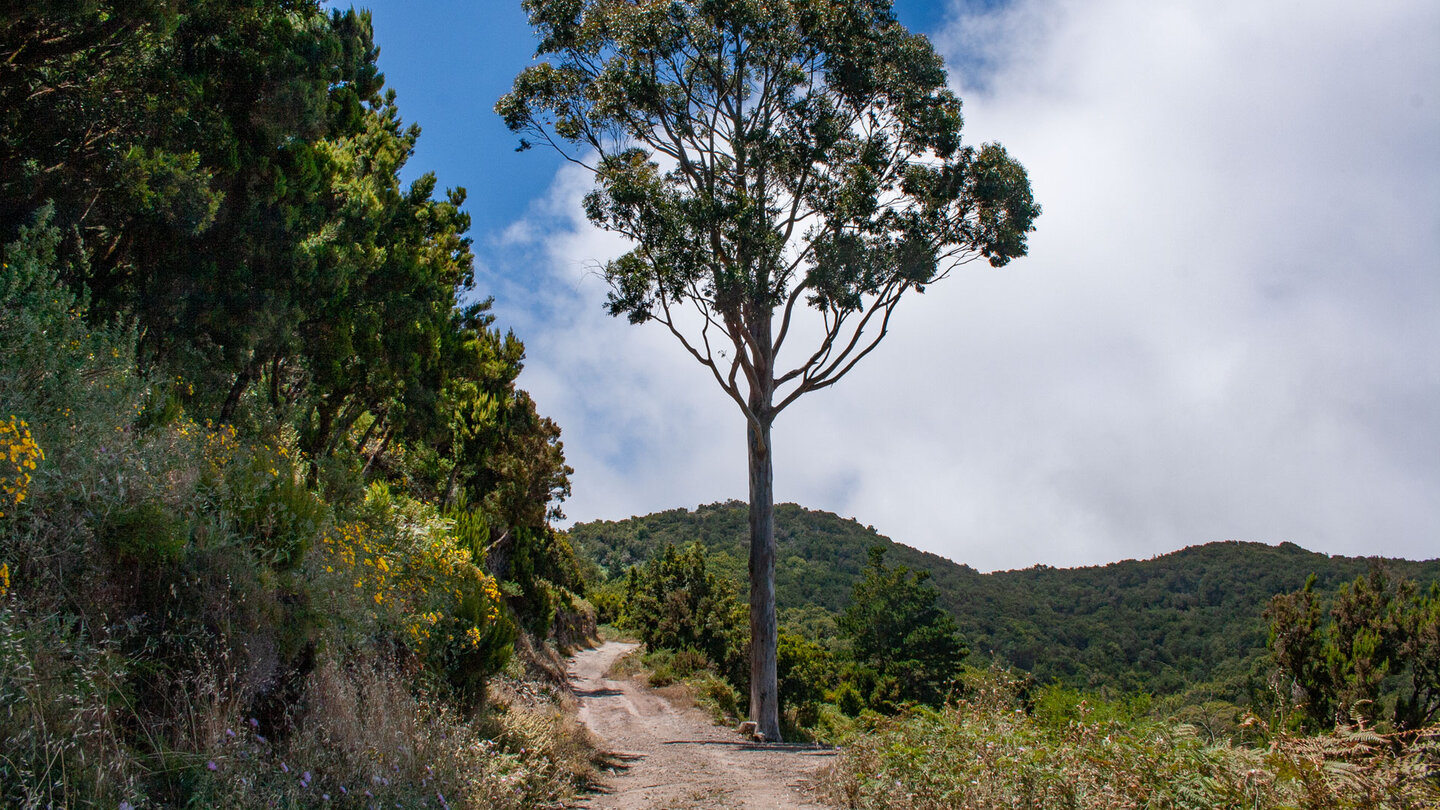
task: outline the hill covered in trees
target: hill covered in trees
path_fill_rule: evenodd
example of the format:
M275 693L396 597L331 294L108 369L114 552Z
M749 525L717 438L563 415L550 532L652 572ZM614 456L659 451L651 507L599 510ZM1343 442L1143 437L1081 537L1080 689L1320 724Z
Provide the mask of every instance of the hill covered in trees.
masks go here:
M870 546L883 546L891 563L929 573L943 604L954 616L977 664L991 659L1026 669L1042 681L1057 680L1073 686L1171 694L1204 685L1227 698L1243 695L1257 658L1264 653L1267 629L1261 614L1272 595L1298 590L1314 573L1317 591L1327 592L1369 571L1372 559L1321 555L1291 543L1215 542L1144 560L1128 560L1103 566L1063 569L1045 566L983 574L970 567L900 544L853 520L791 504L777 506L777 596L783 623L813 626L846 609L854 584L862 577ZM746 566L747 514L743 503L729 502L666 511L625 520L576 524L568 535L594 580L622 577L629 566L649 560L666 546L700 541L719 572L743 581ZM1440 579L1440 559L1425 562L1385 559L1377 560L1395 576L1414 579L1424 586Z

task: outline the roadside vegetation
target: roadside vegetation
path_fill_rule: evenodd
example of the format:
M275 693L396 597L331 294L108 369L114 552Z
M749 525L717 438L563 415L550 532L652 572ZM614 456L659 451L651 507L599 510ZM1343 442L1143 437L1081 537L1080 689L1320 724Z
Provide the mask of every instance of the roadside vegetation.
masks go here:
M1235 808L1430 807L1440 800L1440 725L1436 725L1435 628L1436 591L1422 592L1407 580L1391 580L1379 569L1324 596L1307 588L1275 597L1268 611L1272 652L1256 664L1265 671L1247 705L1078 689L1002 665L975 666L927 576L885 563L885 549L876 546L845 610L836 617L806 612L780 635L780 689L786 737L836 744L842 749L825 786L830 801L852 808L1130 807ZM654 685L684 682L698 701L726 723L742 720L745 675L738 589L715 569L700 543L680 549L668 545L658 557L591 591L599 612L648 644L634 664Z
M1275 730L1252 715L1238 740L1207 741L1193 725L1132 714L1130 708L1085 699L1075 704L1056 692L1033 701L1024 699L1025 686L1003 670L975 676L965 697L938 709L916 707L895 717L876 719L861 733L851 735L827 779L828 798L841 807L892 810L952 810L960 808L1191 808L1201 810L1216 808L1428 808L1440 801L1440 729L1383 735L1361 725L1344 725L1322 735L1302 736Z
M0 20L0 465L0 807L555 807L589 779L590 745L558 688L558 650L591 634L582 581L565 539L549 525L569 487L558 430L516 384L525 347L495 326L473 286L462 190L435 197L433 176L402 188L397 175L419 132L404 126L377 70L368 17L308 3L29 3Z

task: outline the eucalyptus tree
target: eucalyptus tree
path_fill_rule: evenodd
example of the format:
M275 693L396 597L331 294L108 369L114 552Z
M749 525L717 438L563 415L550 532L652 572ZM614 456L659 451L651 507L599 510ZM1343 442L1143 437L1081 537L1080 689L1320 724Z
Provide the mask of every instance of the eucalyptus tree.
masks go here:
M928 41L897 23L889 0L522 0L540 39L537 63L522 71L496 108L526 146L543 142L593 172L596 183L583 204L592 223L629 238L634 248L606 266L611 314L664 325L735 403L747 422L750 495L751 716L768 739L778 739L771 427L777 416L801 396L834 385L879 345L903 296L943 279L958 265L980 258L997 267L1026 252L1027 235L1038 212L1024 168L999 145L963 145L961 101L947 89L944 65Z

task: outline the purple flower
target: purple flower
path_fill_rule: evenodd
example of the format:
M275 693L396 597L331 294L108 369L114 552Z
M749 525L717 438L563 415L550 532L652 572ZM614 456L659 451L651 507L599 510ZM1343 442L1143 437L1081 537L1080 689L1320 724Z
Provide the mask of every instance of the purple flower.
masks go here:
M207 769L213 772L218 770L218 764L212 760L207 762Z
M252 728L258 728L258 720L253 717L249 719L249 723Z
M288 774L290 770L285 762L282 761L280 764L281 771Z

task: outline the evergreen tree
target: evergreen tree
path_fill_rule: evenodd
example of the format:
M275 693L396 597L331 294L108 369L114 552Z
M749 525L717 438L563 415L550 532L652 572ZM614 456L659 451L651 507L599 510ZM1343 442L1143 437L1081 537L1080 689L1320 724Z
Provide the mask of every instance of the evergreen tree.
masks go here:
M1271 625L1271 649L1279 676L1290 694L1283 696L1298 709L1302 726L1322 731L1357 717L1371 724L1382 721L1397 728L1418 728L1432 722L1440 711L1440 596L1440 584L1422 593L1410 579L1392 579L1378 564L1369 573L1341 586L1333 599L1326 621L1312 588L1313 578L1302 591L1274 596L1264 615Z
M625 623L636 631L651 649L694 650L701 652L734 682L743 683L743 621L735 584L710 570L704 548L696 542L681 550L667 544L662 554L641 567L633 567L627 576L625 603Z
M911 571L904 566L887 567L884 562L884 548L872 547L864 577L853 588L851 603L838 622L843 633L849 638L854 659L879 674L875 697L883 701L915 701L934 704L944 699L967 651L953 618L938 605L938 593L925 571Z

